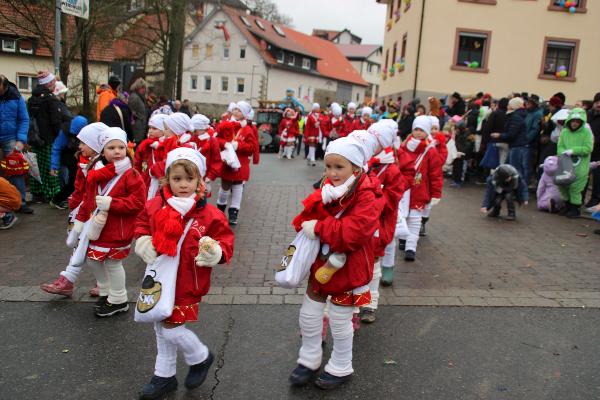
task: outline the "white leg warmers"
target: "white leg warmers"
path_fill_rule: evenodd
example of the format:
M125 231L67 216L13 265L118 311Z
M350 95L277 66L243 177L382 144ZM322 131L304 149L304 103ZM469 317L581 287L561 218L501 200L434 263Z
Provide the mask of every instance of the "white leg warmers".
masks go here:
M176 373L177 349L176 345L167 340L163 334L167 329L163 327L162 322L154 322L154 328L156 333L157 347L157 355L155 365L155 370L154 375L165 378L173 377Z
M410 210L409 216L406 220L408 228L409 234L407 238L405 249L410 250L416 251L417 245L419 238L419 233L421 225L422 215L422 211L414 210Z
M290 146L286 146L285 149L285 156L287 159L291 159L293 154L294 148L295 147Z
M374 309L378 309L379 291L379 287L381 276L381 262L376 262L374 265L373 277L369 284L369 287L371 295L371 302L368 308Z
M228 201L231 190L225 190L221 187L219 190L217 201L217 204L222 205L226 205Z
M431 211L432 207L431 204L429 204L423 209L422 213L422 217L427 218L430 216Z
M200 341L196 334L189 330L184 324L170 329L162 329L162 334L165 339L183 353L186 364L191 365L199 364L200 363L207 359L209 352L208 348Z
M126 274L121 260L106 259L104 263L106 269L110 284L109 288L108 301L113 304L121 304L127 302L126 278Z
M309 161L313 162L315 161L316 147L314 146L309 146L308 159Z
M108 277L108 273L105 267L103 262L92 260L88 258L87 263L91 269L96 279L99 290L99 296L109 296L110 282Z
M81 266L77 267L70 265L68 265L65 270L59 274L63 276L71 282L74 283L76 282L82 270Z
M239 210L241 205L243 192L243 184L234 184L236 185L232 185L232 198L230 206L230 208L234 208Z
M341 377L349 375L353 373L352 364L352 351L354 330L352 324L353 307L341 306L331 304L329 310L329 323L331 332L333 339L333 350L330 358L324 370L330 374L336 376Z
M396 241L397 240L392 240L392 242L387 245L385 249L384 255L382 259L381 264L383 267L393 267L395 264Z
M297 363L316 371L320 367L322 360L322 340L323 318L326 304L312 300L305 294L299 317L299 321L302 337L302 345L299 351L299 356Z

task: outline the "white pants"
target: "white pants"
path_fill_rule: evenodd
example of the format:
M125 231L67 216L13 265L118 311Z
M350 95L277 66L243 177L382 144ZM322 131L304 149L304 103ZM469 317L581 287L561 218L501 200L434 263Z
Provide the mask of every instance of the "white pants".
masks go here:
M242 200L243 192L243 184L234 184L231 189L232 193L232 198L230 206L230 208L240 209Z
M314 146L309 146L308 159L309 161L313 162L315 161L316 147Z
M379 291L379 286L381 278L381 262L376 262L374 265L373 277L369 284L369 287L371 295L371 303L367 307L376 310L378 307L378 301L380 296Z
M340 377L352 374L352 354L353 332L352 321L353 307L346 307L328 303L329 325L333 339L333 350L330 359L324 369L328 373ZM322 340L323 318L326 304L315 301L305 295L300 312L299 320L302 336L302 345L299 351L299 356L297 363L316 371L320 367L322 360Z
M166 378L174 376L176 373L177 349L182 352L187 365L195 365L201 363L207 359L209 354L209 350L200 340L197 336L184 325L169 329L164 327L163 322L156 322L154 326L157 344L157 355L155 365L155 375Z
M396 227L396 234L398 238L406 241L405 249L408 250L416 251L417 245L419 238L419 233L421 225L422 217L423 212L412 208L409 212L408 217L402 219Z
M108 296L108 302L114 304L121 304L127 302L126 277L125 271L123 267L122 260L118 260L106 259L104 262L92 260L88 258L87 262L95 276L99 290L99 296Z
M64 271L60 272L61 273L59 274L63 276L72 283L76 282L82 270L81 266L77 267L77 266L68 265Z

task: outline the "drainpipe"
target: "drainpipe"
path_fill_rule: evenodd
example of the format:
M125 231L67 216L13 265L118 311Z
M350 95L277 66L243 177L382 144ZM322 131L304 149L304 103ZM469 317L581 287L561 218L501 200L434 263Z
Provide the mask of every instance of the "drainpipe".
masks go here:
M414 99L416 98L417 88L418 77L420 61L420 57L422 40L422 36L424 19L426 4L426 0L422 0L422 9L421 14L419 34L418 43L418 49L417 54L415 76L413 89L412 98Z

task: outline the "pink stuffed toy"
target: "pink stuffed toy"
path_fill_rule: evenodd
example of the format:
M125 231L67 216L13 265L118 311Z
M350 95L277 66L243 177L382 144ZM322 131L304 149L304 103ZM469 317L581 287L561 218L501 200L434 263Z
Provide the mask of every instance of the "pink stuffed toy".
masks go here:
M564 205L557 186L553 183L553 176L556 172L558 168L558 156L550 156L545 159L543 166L544 171L537 188L537 206L539 210L552 212L558 212Z

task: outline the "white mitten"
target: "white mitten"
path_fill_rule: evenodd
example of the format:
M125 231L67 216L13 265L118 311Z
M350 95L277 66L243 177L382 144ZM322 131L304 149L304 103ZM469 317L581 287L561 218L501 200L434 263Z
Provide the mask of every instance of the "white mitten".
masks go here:
M156 261L157 255L156 251L152 243L152 237L148 235L139 237L136 241L135 248L135 252L145 263L150 264L154 263Z
M432 207L435 206L440 203L441 199L439 198L432 198L430 204Z
M129 169L131 168L131 160L127 157L126 157L122 160L121 160L114 162L115 168L117 175L120 175L125 172Z
M197 267L201 267L206 266L211 267L218 264L222 257L222 249L217 241L207 236L203 236L199 241L199 252L195 259Z
M316 239L315 230L316 223L319 222L316 220L309 220L311 221L306 221L301 224L303 232L311 239Z
M241 127L245 127L247 126L247 122L245 119L241 121L240 122Z
M84 227L85 223L81 221L75 219L74 224L72 229L78 234L82 234L81 233Z
M95 199L96 200L96 204L99 210L103 211L107 211L110 209L110 205L112 200L112 196L102 196L98 195Z
M107 221L108 214L107 211L101 211L93 217L92 222L87 232L87 236L90 241L98 240Z
M186 143L190 141L192 137L190 134L186 133L180 136L179 143L182 144Z
M224 147L228 149L231 148L232 148L232 146L231 142L226 142L224 146Z
M237 151L238 147L238 143L237 141L233 141L232 143L231 141L233 149Z

